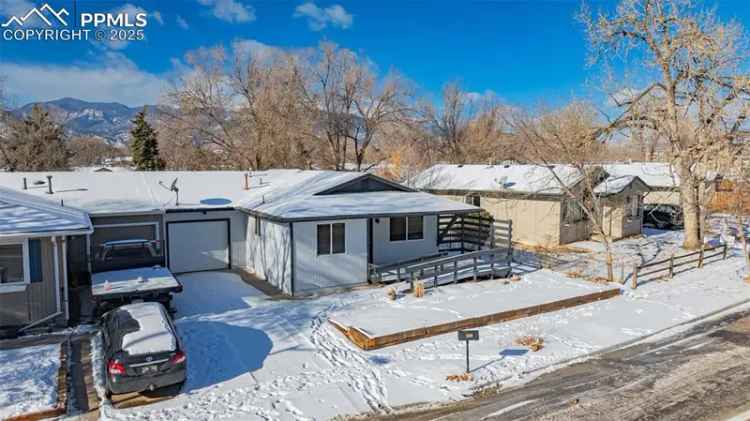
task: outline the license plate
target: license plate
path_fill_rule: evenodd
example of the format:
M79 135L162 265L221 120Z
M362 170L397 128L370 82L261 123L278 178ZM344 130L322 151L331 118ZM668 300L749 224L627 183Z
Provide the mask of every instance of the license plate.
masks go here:
M140 371L141 374L147 374L156 373L158 370L158 365L149 365L151 366L146 366L141 368Z

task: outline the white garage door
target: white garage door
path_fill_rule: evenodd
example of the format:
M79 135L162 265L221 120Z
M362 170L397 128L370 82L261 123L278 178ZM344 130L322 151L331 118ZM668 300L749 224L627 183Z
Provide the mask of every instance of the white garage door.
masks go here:
M169 266L170 270L175 273L225 269L229 267L229 252L228 221L178 222L168 223L168 230Z

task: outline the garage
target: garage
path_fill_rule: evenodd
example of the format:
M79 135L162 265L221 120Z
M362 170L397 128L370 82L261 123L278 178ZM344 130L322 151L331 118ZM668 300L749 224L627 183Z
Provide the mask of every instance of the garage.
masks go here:
M230 267L229 236L229 219L215 220L171 222L167 224L168 240L168 261L169 269L174 273L179 273L226 269Z

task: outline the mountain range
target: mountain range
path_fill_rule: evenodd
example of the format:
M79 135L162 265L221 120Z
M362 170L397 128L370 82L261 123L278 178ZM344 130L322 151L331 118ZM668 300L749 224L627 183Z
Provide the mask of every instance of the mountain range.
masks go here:
M108 103L90 102L72 98L64 98L51 101L31 103L10 111L17 117L22 118L30 113L35 104L46 108L54 118L63 125L70 135L89 136L99 137L111 144L121 146L127 143L131 126L131 122L137 113L141 111L144 107L131 107L118 103ZM151 121L160 108L156 106L147 106L147 119Z

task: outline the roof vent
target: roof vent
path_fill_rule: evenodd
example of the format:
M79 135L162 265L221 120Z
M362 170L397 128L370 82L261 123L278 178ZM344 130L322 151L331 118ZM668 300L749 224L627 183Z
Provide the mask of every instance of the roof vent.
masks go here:
M47 179L47 183L48 189L47 194L53 194L52 180L52 176L51 175L47 175L46 177Z

